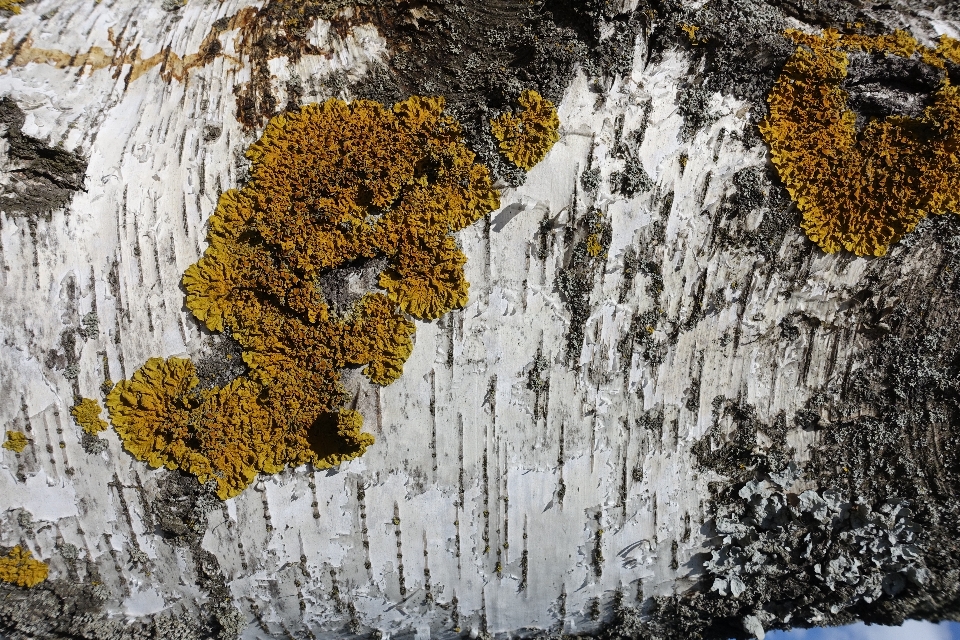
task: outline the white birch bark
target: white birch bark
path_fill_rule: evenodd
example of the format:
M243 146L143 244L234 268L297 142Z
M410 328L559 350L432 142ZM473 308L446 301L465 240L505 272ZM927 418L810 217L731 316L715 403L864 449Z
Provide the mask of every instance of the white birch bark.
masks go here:
M669 51L653 63L639 40L633 70L597 95L582 73L570 84L559 107L562 139L519 187L504 189L501 210L458 235L468 259L469 305L436 323L417 322L416 345L399 381L383 389L348 378L376 446L335 473L299 468L268 477L212 512L201 545L217 557L234 602L249 624L242 637L325 637L358 629L424 638L449 632L596 631L605 617L590 613L597 601L605 611L618 590L629 600L684 592L696 577L695 554L709 550L706 503L715 473L699 470L691 448L712 426L711 402L718 397L750 403L764 423L801 410L816 391L850 373L833 369L858 344L844 318L849 299L859 290L868 261L807 251L790 279L760 258L718 245L719 209L736 171L767 165L766 147L745 144L750 105L719 94L711 95L712 123L684 141L676 93L689 72L688 52ZM179 277L204 249L204 227L221 191L238 184L242 152L255 139L235 119L233 89L250 74L234 28L219 35L223 52L204 64L170 74L173 53L183 59L198 51L213 22L250 6L245 0L191 1L174 13L154 3L40 0L3 23L0 91L24 109L24 133L89 158L84 190L46 220L0 214L0 425L27 432L33 443L19 458L4 450L0 462L0 545L26 544L51 567L51 580L69 576L64 544L79 549L79 580L90 580L94 566L110 612L122 616L199 614L207 597L196 585L189 553L158 536L148 505L163 474L130 457L111 430L103 454L87 454L70 416L74 384L47 356L87 318L100 331L79 343L75 375L80 394L97 398L102 380L127 378L150 356L198 355L206 342L185 309ZM564 359L570 312L553 284L564 259L563 229L595 207L604 214L613 238L591 294L583 347L573 365ZM355 25L343 39L318 20L312 38L328 54L306 56L294 66L273 60L278 95L289 77L299 76L307 103L334 95L327 82L337 71L359 77L390 54L373 26ZM656 187L631 198L610 191L609 176L623 165L615 151L619 127L630 133L644 126L638 157ZM619 348L637 313L663 309L652 340L665 346L663 362L653 367L637 350L628 362ZM651 296L647 274L625 282L624 256L638 250L662 269L660 301ZM818 436L790 425L787 441L802 462ZM780 322L799 312L812 319L793 343L781 339ZM796 227L778 249L780 260L791 262L808 242ZM588 165L600 170L599 192L585 194L578 180ZM545 359L540 396L527 385L539 354ZM636 421L651 412L662 412L663 430L639 428ZM541 255L539 234L545 218L552 223ZM694 322L672 342L669 331L692 318ZM169 50L152 65L137 61ZM661 224L662 243L650 240Z

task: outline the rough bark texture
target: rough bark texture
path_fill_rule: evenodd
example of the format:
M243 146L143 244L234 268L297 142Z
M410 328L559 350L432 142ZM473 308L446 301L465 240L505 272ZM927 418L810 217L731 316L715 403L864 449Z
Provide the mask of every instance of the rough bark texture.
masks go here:
M0 464L0 552L21 544L52 567L48 581L32 589L0 585L0 636L23 638L448 637L485 634L662 638L748 638L773 628L838 624L858 619L893 624L906 618L957 619L960 574L957 430L960 426L960 216L932 216L881 259L824 254L806 238L757 132L768 92L793 47L783 30L858 27L868 34L905 29L924 42L960 29L956 4L752 0L601 2L474 0L367 3L292 0L159 2L40 0L2 18L0 81L3 158L0 167L0 430L24 431L32 442L20 455L3 449ZM412 94L441 94L503 186L502 209L460 234L472 286L468 307L417 327L417 343L400 380L381 389L348 372L349 390L377 442L364 456L331 472L300 468L269 476L227 503L188 475L149 468L125 452L115 434L85 435L69 418L74 396L100 397L103 380L127 378L150 356L190 355L208 386L238 375L235 343L203 331L184 308L179 276L204 250L204 226L221 192L245 180L243 152L274 113L333 96L394 101ZM916 114L937 82L923 66L864 55L852 58L847 88L860 118ZM487 123L530 87L559 104L562 140L526 175L500 156ZM334 302L353 293L333 277L321 285ZM587 251L590 234L603 252Z

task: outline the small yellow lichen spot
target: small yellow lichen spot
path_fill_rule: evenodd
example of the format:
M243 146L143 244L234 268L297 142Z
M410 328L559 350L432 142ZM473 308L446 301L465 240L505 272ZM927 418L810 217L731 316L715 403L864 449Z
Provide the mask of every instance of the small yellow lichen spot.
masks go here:
M33 587L45 580L48 574L48 565L32 558L32 553L18 545L11 550L7 556L0 557L0 581L23 587Z
M881 256L929 213L960 212L960 115L960 94L946 75L920 118L894 116L868 121L860 132L856 126L856 115L847 106L847 92L842 88L847 74L847 51L857 50L909 57L918 52L924 62L941 67L954 55L955 44L944 38L936 51L923 46L903 31L881 36L843 35L830 29L819 35L790 31L786 33L798 45L768 97L770 112L759 128L770 148L772 161L802 215L802 230L826 252L846 250L862 256Z
M527 171L540 162L559 139L559 130L560 122L555 106L534 90L524 90L519 98L518 102L521 108L518 114L504 113L491 121L491 130L494 136L500 143L500 148L504 155L516 165Z
M591 258L601 258L605 259L607 255L606 251L610 241L610 231L609 222L605 220L603 213L595 209L591 216L590 233L584 240L583 244L587 254Z
M586 244L587 253L592 257L599 257L603 252L603 247L600 241L600 236L596 233L592 233L587 237Z
M102 410L100 404L95 399L83 398L71 408L70 412L79 426L88 434L95 435L109 427L108 423L100 417Z
M696 45L700 43L700 40L697 36L697 32L700 27L692 24L681 23L680 28L686 35L691 43L691 44Z
M2 445L3 448L19 453L20 453L25 449L29 442L26 436L21 432L8 430L6 433L6 439Z
M22 0L0 0L0 10L10 11L15 14L19 14L21 10L20 3L21 5Z

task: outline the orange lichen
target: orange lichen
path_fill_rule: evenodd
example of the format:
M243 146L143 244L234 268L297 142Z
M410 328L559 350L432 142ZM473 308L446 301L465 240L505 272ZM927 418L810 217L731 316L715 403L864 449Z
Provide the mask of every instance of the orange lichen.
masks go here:
M0 581L23 587L33 587L45 580L48 574L48 565L32 558L32 552L17 545L7 555L0 557Z
M600 240L599 234L593 233L587 237L586 244L586 248L587 252L590 257L598 257L604 250Z
M96 400L87 398L81 398L78 403L71 408L70 412L77 424L88 434L95 435L109 427L108 423L100 417L102 410L100 404Z
M698 39L696 34L699 29L699 26L684 23L680 23L680 28L687 36L691 43L696 44Z
M520 168L528 171L543 159L551 148L559 139L559 119L556 109L552 103L533 90L524 90L520 96L518 102L521 108L519 114L504 113L491 121L491 131L500 143L500 148L504 155Z
M119 382L105 398L111 422L127 449L136 457L155 467L164 466L172 469L184 466L187 446L183 444L192 438L191 417L196 401L190 393L198 383L194 367L190 360L179 358L151 358L130 379Z
M697 33L700 29L700 27L696 25L685 23L677 23L680 29L686 36L692 45L696 46L707 42L707 38L702 37L697 35Z
M960 64L960 40L955 39L943 34L938 40L938 45L935 52L948 61L956 64Z
M25 449L29 442L28 438L21 432L7 430L6 434L6 438L2 446L4 448L15 452L16 453L20 453Z
M960 142L960 94L946 76L920 118L893 116L872 120L858 133L855 114L847 106L847 94L841 86L847 74L847 51L859 50L907 57L917 55L924 62L940 68L955 55L956 43L942 37L936 50L925 47L902 31L882 36L844 35L829 29L819 36L789 30L787 34L799 47L789 59L768 98L770 114L760 127L780 176L802 214L802 228L812 240L829 253L844 249L860 255L883 255L889 246L914 228L927 213L958 212L960 185L960 160L956 151Z
M250 181L241 189L224 192L208 225L208 249L183 275L187 308L212 331L226 331L240 344L249 372L224 387L201 390L190 360L154 358L108 394L106 403L115 427L129 452L152 465L184 469L204 481L216 479L221 499L236 495L260 473L276 473L285 467L309 463L323 469L361 455L374 439L363 431L360 413L342 409L345 399L338 375L341 368L358 365L372 382L386 385L398 378L412 350L413 318L433 319L466 304L468 285L462 269L466 259L451 236L500 205L487 168L474 162L474 154L464 145L459 123L443 113L443 98L413 97L390 108L364 99L349 104L333 99L272 118L260 140L249 147ZM341 266L383 265L377 278L383 292L369 291L338 315L325 297L322 282Z

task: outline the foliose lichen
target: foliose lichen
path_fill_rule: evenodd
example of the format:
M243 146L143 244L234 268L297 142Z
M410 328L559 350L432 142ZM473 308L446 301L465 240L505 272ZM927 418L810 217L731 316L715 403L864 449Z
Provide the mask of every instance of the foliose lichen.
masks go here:
M0 581L23 587L33 587L44 581L48 574L48 565L33 558L31 551L18 545L13 548L6 556L0 556Z
M528 171L543 159L552 147L559 139L559 128L560 122L556 109L552 103L533 90L524 90L518 100L521 110L517 114L506 112L491 120L491 131L500 144L501 152L511 161L519 167Z
M8 430L6 433L6 438L2 445L3 448L13 451L16 453L20 453L25 449L29 442L28 438L21 432Z
M719 506L713 523L721 542L704 563L705 572L712 580L710 591L726 596L763 602L762 591L767 580L789 581L798 595L804 591L804 582L834 596L819 604L829 607L834 614L843 609L899 595L910 586L921 587L929 581L930 573L923 561L923 538L906 500L890 500L877 505L863 501L851 502L834 489L789 491L802 475L792 465L780 473L771 473L768 479L754 479L742 486L735 496L740 499ZM785 603L771 602L762 610L761 619L780 612ZM807 623L817 623L816 613L812 609L797 617Z
M610 180L611 191L618 193L630 199L639 193L650 191L655 187L655 183L644 168L640 159L631 154L626 156L623 170L611 171Z
M208 226L208 249L183 275L187 308L212 331L228 333L241 347L247 373L222 386L202 387L193 363L183 358L153 359L108 394L106 402L114 426L130 453L152 465L184 469L204 482L216 479L220 498L235 496L259 474L308 463L324 469L361 455L374 439L361 431L362 417L355 411L341 409L345 401L339 370L358 365L372 382L386 385L398 378L412 349L413 317L431 320L467 303L468 284L462 268L466 260L452 235L500 205L488 171L464 144L458 122L443 113L444 99L414 96L389 108L375 102L330 100L275 117L248 153L251 180L241 189L224 192ZM377 279L382 291L367 292L342 316L324 295L323 279L338 268L383 264Z
M70 412L77 424L82 428L84 432L91 435L95 435L105 430L109 427L108 423L100 417L102 409L98 401L88 398L80 398L78 402L71 408Z
M943 70L956 56L957 42L943 35L936 49L925 47L903 31L879 36L840 33L829 29L818 35L789 30L785 33L798 47L788 61L768 97L770 116L760 124L760 131L770 147L773 164L802 215L802 229L827 253L844 249L860 255L882 256L890 246L911 231L927 213L960 212L960 160L955 151L960 141L960 94ZM857 51L917 59L941 72L940 84L919 118L896 115L871 120L858 132L856 113L848 107L848 93L842 86L847 75L848 53Z

